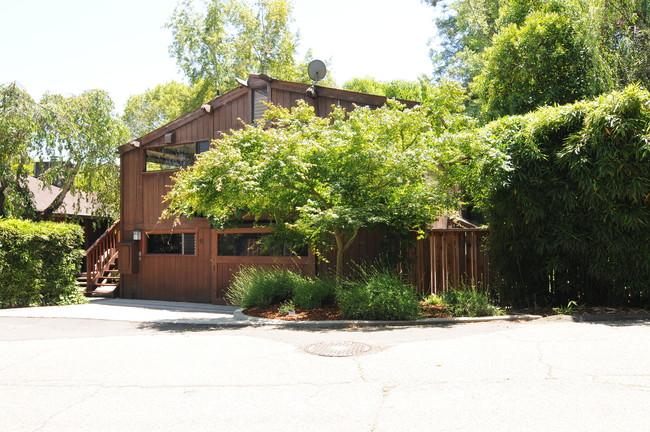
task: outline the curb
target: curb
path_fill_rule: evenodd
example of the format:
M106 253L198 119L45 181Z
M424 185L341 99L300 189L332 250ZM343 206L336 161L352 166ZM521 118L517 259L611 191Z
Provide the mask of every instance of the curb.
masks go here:
M243 307L233 312L233 318L239 323L249 321L251 326L267 326L284 327L333 328L348 327L352 326L357 327L373 327L396 326L400 327L411 326L428 326L471 323L497 321L530 321L542 318L542 315L511 315L497 316L475 317L441 318L426 318L418 320L401 321L379 320L375 321L369 320L346 320L324 321L289 321L252 317L248 316L243 313Z

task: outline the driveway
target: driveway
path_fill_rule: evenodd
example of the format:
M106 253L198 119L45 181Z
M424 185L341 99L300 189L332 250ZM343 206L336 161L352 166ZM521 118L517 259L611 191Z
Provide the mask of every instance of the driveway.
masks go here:
M0 316L0 428L7 431L351 431L565 431L649 431L650 381L650 322L641 320L600 323L573 322L568 316L527 322L490 322L414 328L312 329L279 329L270 327L234 328L162 323ZM357 355L328 357L308 352L332 354Z

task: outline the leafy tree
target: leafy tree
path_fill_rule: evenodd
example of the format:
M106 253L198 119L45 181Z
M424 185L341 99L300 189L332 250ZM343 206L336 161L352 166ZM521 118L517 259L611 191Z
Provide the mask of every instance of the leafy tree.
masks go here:
M600 13L594 21L598 23L601 51L619 88L633 83L638 83L650 89L650 2L646 0L592 0Z
M480 55L491 43L492 38L498 31L497 23L499 16L500 6L505 2L498 0L423 0L423 2L442 9L440 17L435 22L442 47L441 51L431 51L431 57L438 75L459 79L467 84L480 70Z
M77 96L64 96L53 94L45 94L41 102L47 115L42 141L35 150L38 157L51 159L55 157L65 162L53 166L44 173L44 182L49 185L56 179L61 185L61 190L50 205L42 212L41 219L50 219L61 205L67 192L81 192L96 205L96 215L116 218L119 207L119 169L115 160L117 147L128 139L128 132L122 121L115 116L113 102L107 93L101 90L88 90Z
M182 83L171 81L171 82L158 85L152 89L148 89L142 94L132 96L127 100L122 118L129 129L132 138L134 138L142 136L171 121L179 117L186 112L189 103L193 98L193 93L190 87Z
M252 8L245 0L210 0L199 10L194 9L194 0L184 0L174 11L166 27L172 31L173 41L170 47L170 53L195 90L194 107L215 95L217 89L224 92L236 87L235 77L246 77L250 73L263 73L279 79L296 80L306 75L295 59L298 36L289 30L291 19L291 3L286 0L257 0Z
M366 77L362 78L355 78L344 83L342 88L347 90L389 97L398 99L418 101L422 100L422 86L424 81L414 81L396 80L384 82L375 79L371 77Z
M457 207L456 181L446 175L445 166L463 163L466 159L449 140L434 140L444 129L438 117L430 115L433 109L424 105L409 110L394 101L376 110L361 106L350 112L335 107L330 118L317 118L312 108L303 103L290 110L272 106L267 113L267 119L273 127L267 128L264 123L235 131L217 142L213 149L198 158L196 164L178 173L174 179L174 186L167 196L169 206L164 216L207 217L216 228L240 221L245 216L271 220L280 233L302 239L319 252L332 247L336 252L336 272L341 275L345 250L352 244L360 228L383 224L401 230L420 231L437 217Z
M495 36L491 46L485 50L483 67L481 73L475 80L475 87L483 106L483 110L492 118L506 115L521 114L543 105L569 103L599 93L603 87L595 73L597 63L595 54L588 45L578 29L574 27L574 21L568 13L562 13L536 11L528 14L521 25L509 24Z
M60 207L67 192L81 192L95 204L98 216L117 217L119 201L119 169L115 160L115 153L118 145L126 141L128 136L124 124L113 114L113 103L108 95L100 90L87 91L80 95L68 97L46 94L39 103L34 102L27 92L13 83L0 86L0 216L35 218L31 194L27 186L27 178L31 173L33 160L61 160L46 172L43 179L46 184L61 183L61 192L39 217L49 220Z
M0 218L12 215L19 217L29 217L35 215L26 180L31 170L29 166L31 161L30 154L38 138L43 120L42 111L39 105L35 103L28 93L15 82L0 85Z

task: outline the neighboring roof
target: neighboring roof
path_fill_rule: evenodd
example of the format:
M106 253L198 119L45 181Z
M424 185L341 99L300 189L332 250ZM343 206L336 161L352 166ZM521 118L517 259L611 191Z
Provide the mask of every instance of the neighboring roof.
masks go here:
M266 82L273 88L301 93L306 93L311 86L310 84L279 80L260 74L250 74L247 81L236 88L216 97L206 104L154 130L147 134L119 147L118 152L122 153L150 142L184 125L201 116L206 114L205 107L209 105L212 110L233 100L248 92L248 87L254 87L261 82ZM318 96L344 100L362 105L366 104L381 105L386 103L387 97L356 92L347 90L316 86ZM420 102L397 99L411 108Z
M61 188L54 186L46 186L44 182L34 176L28 176L28 187L34 197L33 201L35 207L38 212L44 211L61 191ZM82 195L79 201L79 195L68 192L65 197L61 207L54 213L58 215L73 215L89 217L94 215L96 207L88 198Z

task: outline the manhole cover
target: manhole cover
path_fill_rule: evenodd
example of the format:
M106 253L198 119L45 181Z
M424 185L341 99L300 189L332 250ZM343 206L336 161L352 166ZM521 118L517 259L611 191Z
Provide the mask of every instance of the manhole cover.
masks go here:
M335 357L344 357L360 355L371 350L370 346L363 343L347 341L342 341L340 342L326 342L309 345L305 349L306 352L317 355Z

